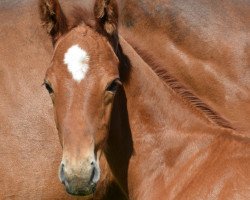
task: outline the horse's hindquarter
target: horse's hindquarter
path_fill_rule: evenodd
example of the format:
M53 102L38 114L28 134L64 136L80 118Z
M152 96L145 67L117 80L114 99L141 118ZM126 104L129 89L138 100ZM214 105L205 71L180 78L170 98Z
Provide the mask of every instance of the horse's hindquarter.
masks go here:
M155 3L148 1L135 1L129 0L123 2L120 6L120 13L121 33L132 45L138 49L141 56L155 64L160 66L166 69L218 112L232 123L235 128L242 130L249 130L250 110L250 67L249 53L250 54L249 40L250 27L249 23L250 17L250 2L242 1L233 2L228 1L224 2L198 1L162 1Z

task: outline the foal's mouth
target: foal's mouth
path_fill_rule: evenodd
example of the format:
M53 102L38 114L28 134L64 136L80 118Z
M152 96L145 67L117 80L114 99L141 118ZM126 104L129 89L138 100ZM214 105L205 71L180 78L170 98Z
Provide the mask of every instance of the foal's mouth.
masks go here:
M88 198L92 198L94 194L94 193L96 190L96 183L91 182L89 185L90 185L90 186L86 188L81 188L83 189L79 188L77 189L70 187L70 185L65 181L61 182L63 183L65 187L68 194L76 196L83 196Z
M93 198L95 190L96 190L96 186L93 187L87 190L78 190L73 192L66 187L66 190L68 194L76 196L83 196L87 198L87 199L89 198Z

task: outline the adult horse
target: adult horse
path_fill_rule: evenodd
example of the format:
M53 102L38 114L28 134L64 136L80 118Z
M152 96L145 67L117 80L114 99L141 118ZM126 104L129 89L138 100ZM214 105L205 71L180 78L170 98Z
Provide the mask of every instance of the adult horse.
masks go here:
M50 61L50 56L53 50L50 40L44 32L42 28L37 10L37 0L25 1L10 0L10 1L0 1L0 108L0 181L1 186L0 193L0 199L77 199L66 194L62 184L57 180L58 166L61 156L61 148L59 143L53 118L53 109L48 96L42 86L44 75L46 68ZM107 199L113 199L108 195L114 195L117 200L117 193L110 193L108 189L111 177L107 172L107 180L100 181L103 187L99 192L97 199L102 199L105 194L105 185L107 185ZM71 7L78 1L64 1L65 10L68 11L67 7ZM112 191L116 192L116 187L111 185ZM105 165L103 171L105 174Z
M120 186L126 193L130 199L248 199L250 195L249 189L250 181L249 177L250 155L250 138L239 135L240 133L225 125L226 121L220 117L190 92L185 90L175 79L168 74L164 76L165 82L144 62L127 42L121 38L119 43L117 32L117 6L115 1L109 1L108 7L103 6L102 2L97 0L95 6L96 26L89 27L87 21L73 28L67 26L67 19L60 8L58 1L51 1L42 8L42 18L50 34L55 45L51 63L46 73L44 83L53 101L55 118L63 149L63 155L60 167L60 178L69 193L86 195L91 194L100 173L98 164L100 152L104 152L114 175Z

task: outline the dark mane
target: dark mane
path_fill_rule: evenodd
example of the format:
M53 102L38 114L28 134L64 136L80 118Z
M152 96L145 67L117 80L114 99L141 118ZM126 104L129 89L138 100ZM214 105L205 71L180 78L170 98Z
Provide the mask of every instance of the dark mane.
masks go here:
M191 105L199 109L200 110L210 119L216 124L225 128L227 128L235 130L232 125L230 125L232 124L222 117L209 106L196 96L182 84L175 78L164 68L158 63L157 63L156 59L152 59L152 57L146 52L134 46L133 47L136 51L141 57L154 71L164 82L185 100L191 103Z

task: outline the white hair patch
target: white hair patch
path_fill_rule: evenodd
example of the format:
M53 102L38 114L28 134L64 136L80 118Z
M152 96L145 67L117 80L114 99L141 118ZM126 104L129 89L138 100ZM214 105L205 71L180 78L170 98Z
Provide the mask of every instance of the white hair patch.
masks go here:
M78 46L80 45L74 45L68 49L64 56L64 64L68 65L67 66L68 71L72 74L74 80L78 82L80 82L84 79L89 67L88 63L89 61L89 57L86 51L85 51Z

